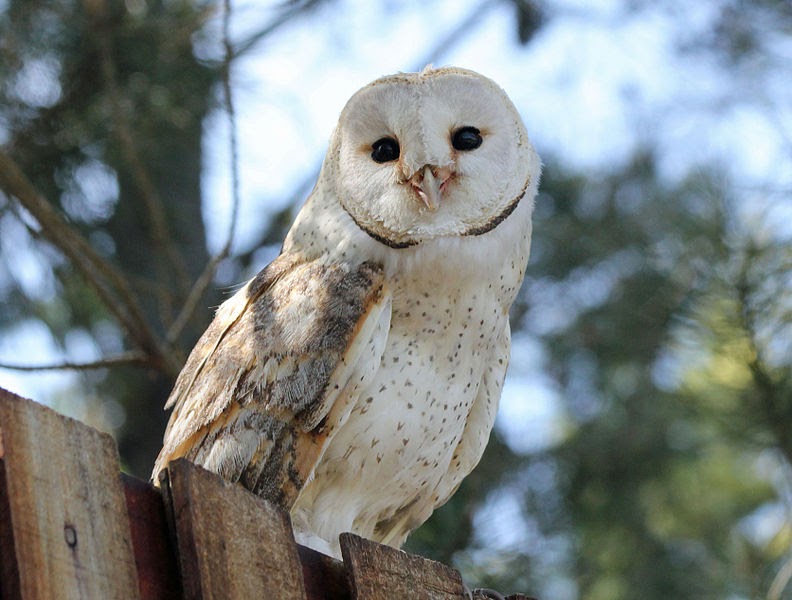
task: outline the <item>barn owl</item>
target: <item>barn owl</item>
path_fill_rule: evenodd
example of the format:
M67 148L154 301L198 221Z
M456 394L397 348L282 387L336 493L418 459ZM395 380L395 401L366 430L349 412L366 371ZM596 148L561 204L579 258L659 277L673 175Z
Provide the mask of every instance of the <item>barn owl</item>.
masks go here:
M165 406L173 409L153 477L172 460L182 456L289 510L298 542L339 558L338 535L345 530L396 547L450 497L480 459L492 429L510 352L509 309L520 286L529 256L532 208L541 166L514 105L494 82L474 72L457 68L428 69L382 77L355 93L341 113L316 185L290 230L279 256L218 309L216 316L191 353Z

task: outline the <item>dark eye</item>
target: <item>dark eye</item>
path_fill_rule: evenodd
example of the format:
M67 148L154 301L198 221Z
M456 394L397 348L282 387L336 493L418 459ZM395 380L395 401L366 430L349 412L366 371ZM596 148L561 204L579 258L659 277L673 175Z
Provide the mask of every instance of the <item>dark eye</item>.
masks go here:
M453 148L457 150L464 151L472 150L478 148L481 144L483 140L479 130L474 127L462 127L453 133L452 142Z
M374 161L378 163L383 163L399 159L400 149L398 142L395 139L387 137L375 141L372 145L372 149L371 156Z

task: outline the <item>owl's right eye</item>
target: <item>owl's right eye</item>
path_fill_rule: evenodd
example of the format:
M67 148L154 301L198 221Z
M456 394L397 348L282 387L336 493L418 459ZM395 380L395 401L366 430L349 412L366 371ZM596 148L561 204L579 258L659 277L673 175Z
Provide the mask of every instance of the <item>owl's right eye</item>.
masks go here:
M398 142L394 139L387 136L376 141L372 145L372 149L371 156L374 161L378 163L383 163L392 161L398 159L400 154L400 148Z

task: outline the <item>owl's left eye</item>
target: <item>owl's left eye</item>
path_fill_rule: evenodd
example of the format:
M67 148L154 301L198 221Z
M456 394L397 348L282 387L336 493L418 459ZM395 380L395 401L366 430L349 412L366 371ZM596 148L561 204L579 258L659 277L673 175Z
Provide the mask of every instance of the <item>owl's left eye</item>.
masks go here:
M400 148L398 143L394 138L386 137L375 141L372 145L372 149L371 156L374 161L378 163L383 163L392 161L398 159L400 154Z
M483 140L480 132L477 128L468 126L459 129L452 135L452 145L455 150L466 151L476 149L481 145Z

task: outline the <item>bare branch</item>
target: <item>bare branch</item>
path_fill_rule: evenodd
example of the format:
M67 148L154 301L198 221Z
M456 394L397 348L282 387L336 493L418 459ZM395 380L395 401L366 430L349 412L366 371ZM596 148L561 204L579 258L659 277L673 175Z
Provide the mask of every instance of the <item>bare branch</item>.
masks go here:
M220 262L230 254L235 234L240 202L240 183L236 115L231 83L231 66L234 56L234 52L230 39L230 23L232 12L230 0L224 0L223 31L223 39L225 51L223 70L223 85L224 97L229 126L229 143L232 191L232 207L226 240L222 248L207 264L200 276L194 283L179 314L170 327L166 339L170 343L174 343L194 313L200 300L211 282Z
M484 0L471 10L469 14L458 22L457 25L438 41L434 45L421 60L412 67L412 71L420 71L429 64L439 62L440 58L458 43L469 39L468 32L485 22L484 16L490 9L495 8L496 4L493 0Z
M195 311L201 298L212 280L218 265L225 256L221 254L210 259L200 276L195 282L181 310L167 333L166 340L169 344L173 344L179 336L191 318Z
M310 10L318 6L324 0L306 0L302 2L296 2L285 4L285 9L268 24L239 44L233 52L231 58L235 58L249 51L254 47L262 40L277 30L305 11Z
M87 282L96 292L105 306L118 320L128 335L164 369L171 373L178 372L178 366L174 366L172 352L150 327L137 300L125 278L87 243L43 197L26 177L14 160L0 149L0 186L8 195L16 198L30 213L40 225L42 234L69 259L71 265L81 273Z
M223 37L225 52L223 71L223 84L224 96L229 125L230 162L232 182L232 209L226 242L220 253L223 257L227 256L231 248L235 234L240 202L240 185L236 115L231 83L231 66L233 58L233 50L230 39L231 0L224 0Z
M112 367L124 365L132 365L145 366L150 364L150 358L145 353L137 351L133 351L89 362L75 362L65 361L60 363L35 365L26 365L7 363L0 361L0 369L31 372L36 371L71 370L92 370Z

